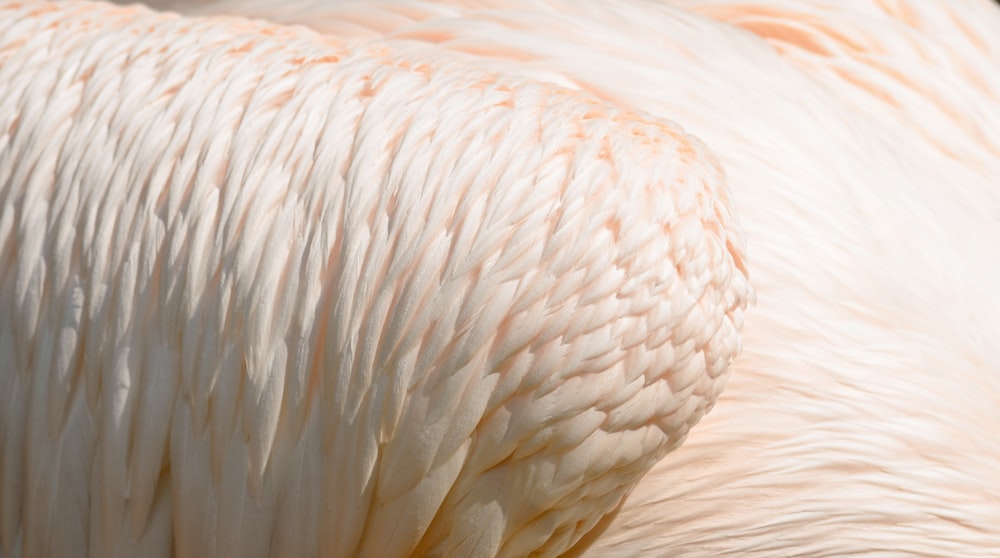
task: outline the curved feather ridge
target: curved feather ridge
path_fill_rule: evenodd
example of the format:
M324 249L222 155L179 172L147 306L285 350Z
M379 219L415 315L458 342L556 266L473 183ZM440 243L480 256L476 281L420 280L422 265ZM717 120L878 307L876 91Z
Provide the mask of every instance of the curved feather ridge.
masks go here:
M299 28L237 18L194 18L81 2L26 2L0 6L0 47L2 192L0 301L5 393L23 394L23 403L5 402L2 427L4 457L1 547L31 555L66 555L85 547L94 555L263 556L296 553L338 556L559 554L621 502L645 471L679 443L716 400L738 349L742 312L750 299L742 241L721 167L705 146L668 121L556 85L479 68L425 46L397 41L351 43Z

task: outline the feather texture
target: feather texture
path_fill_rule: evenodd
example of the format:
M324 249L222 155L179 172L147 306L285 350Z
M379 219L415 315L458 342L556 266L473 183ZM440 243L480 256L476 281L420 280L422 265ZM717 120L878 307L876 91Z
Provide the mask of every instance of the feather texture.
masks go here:
M0 11L0 284L0 555L90 555L379 556L695 556L992 555L1000 553L995 424L1000 424L1000 298L997 294L1000 176L1000 10L985 0L579 0L224 0L163 2L185 16L83 3L20 2ZM742 312L752 298L737 210L751 249L757 305L747 316L740 359ZM729 382L717 408L679 446Z
M739 346L738 330L749 298L743 247L723 173L706 147L666 121L565 88L476 68L417 44L349 44L328 35L241 18L188 18L102 4L25 2L0 6L0 131L0 199L4 207L0 285L4 392L25 396L2 407L4 501L0 547L29 556L101 555L230 556L555 555L568 548L620 502L643 473L680 442L716 400Z
M646 475L618 512L577 547L578 553L597 556L990 555L1000 553L995 427L1000 421L999 299L994 286L1000 207L998 146L1000 11L987 1L684 0L657 2L462 1L366 3L363 12L354 3L302 2L216 2L190 9L204 13L244 13L364 40L416 41L497 71L542 79L672 119L710 145L727 171L752 251L758 303L744 329L744 351L719 406L685 445Z

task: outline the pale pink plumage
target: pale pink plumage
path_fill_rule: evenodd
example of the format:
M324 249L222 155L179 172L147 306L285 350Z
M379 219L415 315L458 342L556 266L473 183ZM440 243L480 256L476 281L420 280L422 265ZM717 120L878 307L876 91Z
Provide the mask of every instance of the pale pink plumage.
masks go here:
M33 2L6 6L0 60L3 200L0 305L4 312L2 391L12 398L3 406L2 532L5 553L22 544L25 556L65 555L292 556L510 555L561 553L591 528L663 454L676 447L716 399L737 348L742 311L749 297L741 245L720 168L702 146L671 125L573 91L459 64L421 48L394 44L351 45L316 33L239 19L190 19L98 4Z
M0 262L0 359L9 364L0 376L0 553L23 543L27 556L125 553L137 555L555 555L564 551L593 556L1000 555L1000 445L994 435L1000 422L1000 298L994 288L1000 232L1000 10L987 2L726 0L665 1L469 0L356 2L225 0L179 6L199 20L91 5L31 2L0 17L21 22L0 34L0 185ZM746 230L758 303L747 315L741 356L717 408L679 445L718 395L749 294L735 210Z

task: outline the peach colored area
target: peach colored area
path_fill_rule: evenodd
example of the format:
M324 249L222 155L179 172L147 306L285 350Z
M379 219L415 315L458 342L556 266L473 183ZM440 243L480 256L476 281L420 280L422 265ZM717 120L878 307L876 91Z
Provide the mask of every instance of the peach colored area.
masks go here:
M1000 299L995 284L1000 268L1000 9L986 0L239 0L151 2L151 7L33 0L0 6L0 556L714 556L993 555L1000 551Z

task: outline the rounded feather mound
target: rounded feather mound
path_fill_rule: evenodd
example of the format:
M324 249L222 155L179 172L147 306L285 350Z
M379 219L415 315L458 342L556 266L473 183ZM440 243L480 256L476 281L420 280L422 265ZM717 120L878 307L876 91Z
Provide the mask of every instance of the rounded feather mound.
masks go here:
M147 0L185 15L83 2L0 1L0 556L580 556L595 557L982 556L1000 553L1000 243L1000 9L991 0ZM742 229L752 255L753 293L748 289Z
M568 549L620 504L637 481L714 405L740 346L741 315L750 298L742 237L721 167L703 145L667 121L562 86L481 68L415 42L350 42L305 29L233 17L194 18L96 3L30 1L0 4L0 553L27 556L554 556Z

